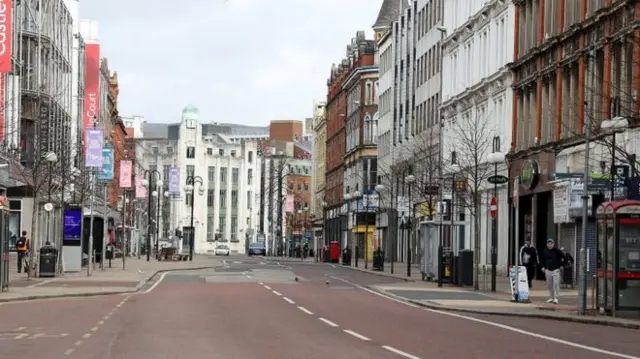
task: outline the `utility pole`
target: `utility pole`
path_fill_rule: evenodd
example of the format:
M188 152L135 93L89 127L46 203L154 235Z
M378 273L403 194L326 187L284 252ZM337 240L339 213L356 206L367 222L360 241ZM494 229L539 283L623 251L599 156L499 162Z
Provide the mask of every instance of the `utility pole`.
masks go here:
M587 265L588 259L587 246L588 206L589 193L588 195L590 149L591 123L593 107L593 99L594 95L593 91L594 77L595 47L592 43L588 56L588 71L589 75L587 89L587 101L585 104L585 118L586 118L584 131L585 135L584 177L583 178L583 193L582 198L583 202L582 225L582 233L580 253L579 294L579 299L578 314L583 316L586 312L587 294L587 279L588 269Z

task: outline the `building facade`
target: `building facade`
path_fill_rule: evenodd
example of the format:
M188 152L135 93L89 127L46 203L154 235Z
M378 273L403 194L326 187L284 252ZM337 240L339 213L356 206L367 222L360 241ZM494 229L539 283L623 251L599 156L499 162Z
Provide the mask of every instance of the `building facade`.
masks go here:
M375 214L377 210L377 195L374 190L377 183L377 155L376 151L378 135L377 127L378 123L378 67L375 63L376 44L374 40L367 40L364 36L364 32L358 32L355 40L352 44L352 51L349 58L350 64L347 76L343 82L343 89L346 93L346 126L345 130L346 144L346 150L344 156L344 192L347 199L348 222L347 231L347 245L361 258L372 258L372 254L377 245L375 241Z
M162 186L156 189L160 196L160 213L169 212L169 215L160 216L160 236L168 236L174 233L182 233L181 249L188 249L190 234L191 208L193 204L193 221L195 229L194 253L211 253L218 244L228 245L232 253L245 253L247 244L253 241L253 228L258 223L259 213L258 209L260 184L258 175L260 168L256 142L251 141L233 143L226 138L214 132L207 132L207 126L200 122L199 110L192 106L188 106L183 110L181 123L168 125L168 136L164 138L153 138L147 137L137 140L136 159L138 168L156 170L161 173ZM180 175L180 187L177 192L171 193L168 183L169 174L172 167L178 167ZM194 195L185 190L186 181L196 179Z
M350 66L349 59L345 58L338 64L333 64L327 84L326 125L326 153L325 176L325 231L324 238L326 246L332 241L337 241L341 243L343 248L346 243L346 232L342 233L346 228L346 207L344 203L344 155L346 151L346 133L345 128L346 104L346 93L343 88L343 83L348 75ZM347 54L352 53L351 46L347 46Z
M493 144L494 139L501 145L495 151L508 152L512 142L510 116L512 109L511 73L507 66L513 59L515 8L511 1L469 2L446 2L443 8L445 15L442 25L442 77L451 80L443 82L441 107L443 123L443 171L467 180L463 190L456 185L455 195L449 185L444 198L449 201L455 196L453 210L459 224L453 228L453 236L444 234L446 238L454 238L453 243L445 243L455 252L465 249L474 250L478 265L490 264L491 260L491 219L488 208L493 195L507 210L498 210L498 267L506 272L508 249L509 207L507 198L511 196L506 184L501 184L496 194L487 179L495 173L495 169L488 164L488 155L494 151ZM506 164L500 164L497 175L509 176ZM472 168L473 171L459 171L458 168ZM474 231L477 224L480 231Z
M326 152L326 105L325 101L314 101L314 112L312 124L314 140L313 151L313 181L312 188L313 192L311 202L311 212L314 217L313 227L315 232L316 244L323 244L324 230L325 178Z
M521 245L523 238L530 238L538 248L544 247L545 238L557 236L561 245L577 259L581 234L575 227L581 224L573 208L579 203L569 204L568 216L559 215L559 207L554 207L552 192L558 189L550 183L559 173L572 174L583 172L586 163L593 172L613 172L614 166L634 167L636 162L631 155L637 153L639 141L635 121L640 105L640 100L635 95L639 90L640 34L636 24L640 16L639 1L531 1L515 1L515 19L514 60L511 68L514 77L513 124L512 130L514 155L511 175L513 180L519 178L518 193L519 216L515 220L519 222L519 233L515 233L515 248ZM589 163L584 160L583 132L587 124L598 140L592 149ZM602 120L626 120L628 127L616 136L599 127ZM596 263L595 227L590 221L586 240L592 266ZM591 193L591 202L594 206L611 195L606 193ZM618 154L611 160L612 139L616 137L624 142L616 144Z

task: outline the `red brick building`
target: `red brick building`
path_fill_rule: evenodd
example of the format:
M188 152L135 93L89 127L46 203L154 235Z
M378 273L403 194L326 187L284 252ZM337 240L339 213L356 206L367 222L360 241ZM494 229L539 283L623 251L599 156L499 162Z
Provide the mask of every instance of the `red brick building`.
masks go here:
M340 241L342 237L342 231L346 229L346 213L343 209L344 201L344 157L346 150L346 131L345 126L347 109L346 92L343 87L345 79L349 76L351 64L349 59L345 58L338 64L332 64L330 76L327 82L326 123L326 152L325 175L325 221L326 231L325 240L326 244L331 241Z
M543 248L547 237L573 238L571 234L561 236L549 214L553 208L553 185L549 184L556 169L556 163L563 156L562 151L579 145L584 142L583 132L589 115L591 119L592 134L598 135L600 121L620 116L629 118L630 122L637 121L640 103L640 31L637 24L640 19L640 0L516 0L515 11L514 61L510 66L514 74L513 119L512 137L514 155L510 164L511 181L520 178L518 203L520 208L519 232L512 235L521 242L509 244L519 247L527 235L538 248ZM583 163L570 169L570 161L564 159L562 172L579 172L584 169ZM574 241L561 242L571 254L576 247ZM593 90L593 98L589 96L589 88ZM575 149L578 155L584 149ZM526 170L526 180L522 180ZM595 240L594 236L586 241Z

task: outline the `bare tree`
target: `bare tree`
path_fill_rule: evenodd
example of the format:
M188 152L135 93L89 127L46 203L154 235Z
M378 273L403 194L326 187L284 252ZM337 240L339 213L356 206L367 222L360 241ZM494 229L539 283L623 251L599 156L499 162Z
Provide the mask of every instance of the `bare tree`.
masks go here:
M482 193L488 190L487 181L490 176L494 174L494 165L487 162L488 156L492 151L493 140L497 133L488 117L477 115L469 115L462 116L455 120L445 124L446 131L444 147L445 151L444 160L445 178L445 185L448 184L457 207L461 207L468 211L472 220L475 276L474 285L475 290L479 289L479 270L481 246L481 211L488 205L483 200ZM451 215L455 217L455 208L450 208Z

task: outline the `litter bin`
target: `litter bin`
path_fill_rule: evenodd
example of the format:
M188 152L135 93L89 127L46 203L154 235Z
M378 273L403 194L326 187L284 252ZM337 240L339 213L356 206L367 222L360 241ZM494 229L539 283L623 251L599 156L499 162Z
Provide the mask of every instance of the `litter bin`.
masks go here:
M351 251L349 248L345 248L342 253L342 264L345 265L350 266L351 262Z
M378 271L383 271L384 269L384 252L379 248L374 252L373 261L373 270Z
M39 260L39 277L56 277L56 268L58 251L55 247L45 246L40 249Z

